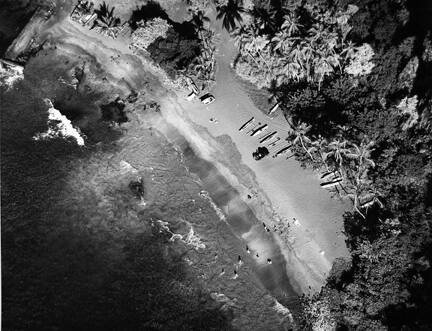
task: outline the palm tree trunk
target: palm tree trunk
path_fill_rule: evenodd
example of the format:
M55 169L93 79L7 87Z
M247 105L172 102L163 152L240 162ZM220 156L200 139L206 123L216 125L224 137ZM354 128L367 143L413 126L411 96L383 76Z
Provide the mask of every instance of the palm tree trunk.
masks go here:
M303 148L310 157L312 161L314 160L312 155L310 153L306 148L303 142L303 140L300 136L300 141Z

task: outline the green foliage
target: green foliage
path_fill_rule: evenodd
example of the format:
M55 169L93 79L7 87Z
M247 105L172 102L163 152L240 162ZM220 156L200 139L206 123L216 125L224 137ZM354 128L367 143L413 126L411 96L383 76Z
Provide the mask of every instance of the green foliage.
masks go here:
M149 45L159 38L165 38L168 30L171 26L167 21L158 17L153 19L146 22L140 21L137 25L137 29L134 30L131 36L131 47L135 48L139 48L145 51Z
M251 12L254 18L251 24L237 29L233 34L240 51L241 58L239 62L243 69L241 76L245 77L244 66L250 66L250 76L258 74L263 86L269 87L273 79L278 86L295 81L304 81L317 83L319 89L325 77L341 71L343 66L349 64L354 55L361 53L345 40L351 28L347 22L353 10L342 11L332 10L321 11L318 7L307 4L285 13L281 26L276 29L274 25L267 24L268 14L264 15L260 9Z
M92 29L96 27L100 32L104 33L113 38L116 38L119 31L120 23L121 23L120 18L114 16L114 11L115 7L110 8L104 1L100 6L100 8L94 11L97 15L97 17L93 24Z
M152 59L164 69L170 77L174 78L178 75L179 71L185 70L190 63L197 57L200 52L200 43L198 39L190 39L177 32L171 27L166 34L166 38L160 38L149 45L147 49Z
M222 19L222 24L225 29L230 32L236 28L237 23L241 23L243 19L241 15L245 10L242 6L242 0L228 0L226 4L216 7L217 11L216 19Z
M319 90L311 84L314 78L309 83L286 81L271 87L291 123L304 123L294 125L291 139L295 144L292 149L298 159L305 164L344 179L335 192L352 201L354 210L345 215L345 229L353 258L352 268L338 277L334 277L309 307L310 326L334 320L342 328L365 330L431 329L431 295L425 293L432 283L430 263L431 259L431 178L432 170L431 79L432 75L431 36L426 27L426 13L432 9L423 3L424 13L406 2L356 1L359 9L350 19L351 31L349 36L359 44L366 40L373 48L373 59L371 49L362 49L344 40L343 49L335 48L343 72L332 76L333 80L323 80ZM299 14L286 21L286 27L292 27L284 33L278 32L274 40L276 52L289 52L297 34L309 30ZM292 55L295 60L303 58L301 45ZM328 5L321 3L321 14L329 11ZM266 68L259 56L254 56L261 68ZM373 62L374 67L367 70L365 64ZM261 49L260 55L272 54ZM367 75L352 76L365 71ZM276 80L277 76L271 73L270 78ZM327 30L321 27L321 35Z

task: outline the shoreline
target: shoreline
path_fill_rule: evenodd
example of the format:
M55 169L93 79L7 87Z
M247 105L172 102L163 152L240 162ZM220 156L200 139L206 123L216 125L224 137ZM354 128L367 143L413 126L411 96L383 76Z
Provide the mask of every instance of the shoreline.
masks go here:
M282 222L286 222L293 213L287 216L286 210L296 210L296 206L289 205L282 209L274 206L272 198L285 199L296 192L278 192L278 190L267 190L259 181L260 173L250 168L250 164L246 163L241 159L242 155L238 150L238 146L230 135L213 137L206 127L197 124L187 116L186 111L182 106L177 97L173 101L172 97L165 97L162 103L162 112L166 120L178 129L200 157L212 163L231 185L239 191L241 196L246 197L249 191L255 191L254 198L250 201L243 199L245 203L253 209L258 219L267 223L272 227ZM271 234L276 239L287 262L287 271L295 291L299 294L310 294L318 291L324 283L332 265L333 260L340 257L347 257L349 255L335 254L332 259L319 254L322 249L318 243L312 240L302 240L301 238L307 237L310 230L306 227L306 223L302 222L304 226L296 226L290 222L289 228L283 238ZM309 179L317 180L314 173L310 172ZM220 140L227 140L226 136L231 138L227 143L221 144ZM234 159L231 154L238 154ZM303 169L298 166L300 171L308 171ZM317 190L321 190L317 185Z
M280 223L284 226L290 225L290 237L284 238L282 250L286 255L287 262L294 263L295 267L290 268L287 264L287 272L296 284L296 292L307 293L319 290L325 281L334 259L340 257L350 257L342 235L337 234L342 228L341 218L344 207L335 200L330 200L328 193L319 188L317 177L312 171L301 168L296 160L273 159L269 158L256 162L250 155L258 145L254 139L238 132L238 127L252 115L264 123L268 123L283 135L288 129L288 125L284 117L280 113L273 118L266 117L262 111L256 108L233 74L230 64L236 49L228 34L219 28L217 32L217 66L216 79L219 83L211 90L216 96L217 100L213 105L205 106L198 102L188 103L180 98L178 89L175 98L164 91L156 92L154 97L161 99L162 111L169 115L171 124L177 128L194 148L199 156L214 164L231 185L244 197L252 190L258 198L245 202L253 208L259 220L267 222L271 225ZM149 71L156 75L166 84L166 80L155 72L155 66L148 64L146 59L133 55L122 40L112 40L87 30L72 22L51 27L50 33L51 39L71 45L80 43L73 32L80 33L95 43L86 51L100 55L100 47L108 48L111 54L122 53L125 59L116 63L115 70L111 67L104 67L111 76L109 80L118 86L125 84L129 86L139 85L140 79L132 70L131 60L139 62ZM213 114L222 120L219 124L209 123L208 118ZM287 221L295 217L300 220L300 226L295 226ZM101 62L112 63L105 53ZM335 209L328 212L329 204ZM235 157L230 157L227 152L234 153ZM228 140L222 144L221 139ZM213 23L220 25L219 21Z

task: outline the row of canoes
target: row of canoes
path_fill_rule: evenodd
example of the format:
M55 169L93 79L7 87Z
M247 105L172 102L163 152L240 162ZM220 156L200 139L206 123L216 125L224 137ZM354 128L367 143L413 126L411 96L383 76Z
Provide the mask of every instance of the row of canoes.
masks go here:
M253 117L247 121L239 128L239 132L245 131L252 136L257 136L264 132L268 129L268 124L262 124L261 122L255 123L255 118ZM319 185L323 188L328 188L333 187L339 184L343 181L341 177L332 171L327 171L321 175L321 180L325 180ZM259 142L262 144L268 143L266 146L269 148L273 148L283 141L280 137L276 137L278 131L275 131L263 136L262 136ZM284 147L278 151L273 155L273 159L288 152L292 146L292 144Z
M239 132L247 132L251 137L258 136L269 129L267 124L262 124L261 122L255 123L255 118L253 117L247 121L239 128ZM267 144L266 147L269 148L273 148L284 141L279 137L277 137L277 130L266 135L261 136L259 141L261 145ZM279 156L288 152L292 145L288 145L275 153L273 156L274 158Z

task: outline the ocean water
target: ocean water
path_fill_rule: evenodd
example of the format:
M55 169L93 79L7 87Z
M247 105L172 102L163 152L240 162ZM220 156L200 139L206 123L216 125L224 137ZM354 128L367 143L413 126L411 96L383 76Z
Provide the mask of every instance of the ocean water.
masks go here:
M48 58L40 66L38 60L29 65L26 78L8 91L1 90L2 125L2 260L4 293L3 325L10 329L32 328L89 329L114 329L119 330L144 329L170 330L241 329L279 330L286 319L274 309L275 302L270 293L281 299L294 297L284 271L285 266L277 247L238 196L211 164L199 159L180 135L169 142L155 130L149 130L150 123L131 116L131 121L120 128L111 128L95 120L98 111L93 104L99 93L87 97L86 107L82 107L76 92L68 96L69 89L62 90L55 78L64 70L45 72L41 68ZM47 112L41 98L55 96L58 109L67 104L67 112L74 111L76 122L83 126L88 145L82 148L60 139L38 142L32 140L34 133L46 131ZM196 250L178 241L171 242L154 224L157 220L166 221L172 231L184 235L192 229L207 248ZM142 176L146 185L145 206L129 191L128 183ZM228 308L214 299L222 294L230 299ZM260 251L260 261L245 252L246 243L253 252ZM207 192L214 205L201 195L202 190ZM226 217L223 221L214 211L219 209ZM245 263L241 267L237 263L239 254ZM233 279L233 270L238 270L239 279ZM266 264L267 256L272 258L273 265ZM131 165L126 170L124 161Z

